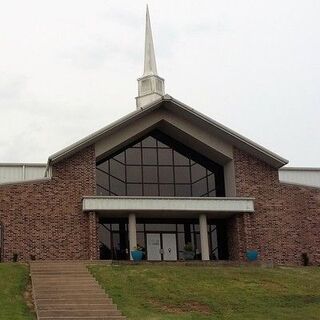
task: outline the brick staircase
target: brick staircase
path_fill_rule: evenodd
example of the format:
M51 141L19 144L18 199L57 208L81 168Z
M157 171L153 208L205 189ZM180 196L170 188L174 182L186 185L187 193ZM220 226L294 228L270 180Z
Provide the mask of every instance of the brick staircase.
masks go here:
M86 262L32 262L30 265L34 301L38 320L124 320L126 319L117 308L110 298L100 286L88 270Z

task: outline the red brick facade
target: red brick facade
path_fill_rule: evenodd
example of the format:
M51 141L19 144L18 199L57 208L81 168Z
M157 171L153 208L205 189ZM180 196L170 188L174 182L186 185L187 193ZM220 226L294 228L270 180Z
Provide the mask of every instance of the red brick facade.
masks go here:
M0 221L4 227L4 261L12 260L14 254L18 254L19 260L28 260L33 256L37 259L98 259L99 255L97 229L97 215L93 212L87 214L82 212L81 201L83 196L95 195L96 190L95 169L95 158L94 145L53 166L53 178L45 181L0 186ZM230 258L234 260L243 260L245 251L249 249L257 249L263 261L270 261L283 264L302 264L301 253L307 253L312 264L320 264L320 189L294 186L279 183L277 170L263 162L235 148L234 152L236 191L238 197L255 197L255 213L239 215L230 219L228 223L228 231Z
M94 216L89 218L87 214L82 212L82 197L86 195L95 195L95 152L93 146L88 148L53 166L53 176L51 180L28 183L0 186L0 220L4 228L4 239L3 261L12 260L14 254L18 254L18 260L29 260L32 255L37 259L97 259L97 249L98 245L96 236Z
M262 260L283 264L302 264L302 253L307 253L312 264L320 264L320 189L308 187L303 187L280 183L278 177L277 169L273 168L265 163L235 148L234 153L236 188L236 195L240 197L255 197L255 213L242 215L229 220L229 240L230 254L232 259L240 260L244 259L244 252L249 249L258 249Z

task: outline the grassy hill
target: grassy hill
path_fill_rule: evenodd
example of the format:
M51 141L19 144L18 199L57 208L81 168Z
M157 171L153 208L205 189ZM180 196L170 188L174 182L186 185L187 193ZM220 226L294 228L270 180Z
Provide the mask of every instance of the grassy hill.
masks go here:
M99 265L90 267L91 271L129 320L147 319L152 320L206 320L210 319L221 320L265 320L269 319L278 320L320 319L320 267L293 268L289 267L264 268L256 267L228 267L218 266L214 267L169 265L143 265L129 265L111 266ZM27 265L17 263L13 264L1 263L0 268L0 320L31 320L36 318L27 305L30 301L30 296L25 294L29 281L29 271Z
M202 320L214 319L247 320L263 320L268 319L277 320L320 319L320 268L314 267L295 268L283 267L272 268L250 267L221 267L150 265L121 265L119 266L92 266L91 270L93 274L114 300L129 320L139 319L162 320L189 320L193 319Z
M0 320L28 320L35 319L35 315L31 313L29 307L28 309L27 303L31 298L26 294L27 286L29 282L29 275L28 266L23 264L15 263L0 263Z

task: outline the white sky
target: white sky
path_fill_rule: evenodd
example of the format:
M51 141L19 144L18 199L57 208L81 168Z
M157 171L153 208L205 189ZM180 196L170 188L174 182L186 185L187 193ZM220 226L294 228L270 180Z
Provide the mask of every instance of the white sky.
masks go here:
M150 0L149 4L159 75L166 79L166 91L172 96L286 158L295 166L320 166L320 0L226 0L222 1ZM69 0L42 1L0 0L0 162L46 162L49 155L93 132L135 109L135 97L137 93L137 79L143 73L143 59L145 16L145 1Z

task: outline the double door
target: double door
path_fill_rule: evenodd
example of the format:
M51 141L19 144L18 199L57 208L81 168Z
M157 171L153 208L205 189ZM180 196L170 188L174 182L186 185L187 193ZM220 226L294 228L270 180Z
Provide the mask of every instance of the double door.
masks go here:
M146 245L147 253L147 260L155 261L159 261L163 260L168 261L177 261L177 242L175 233L147 233L147 247Z

